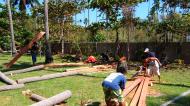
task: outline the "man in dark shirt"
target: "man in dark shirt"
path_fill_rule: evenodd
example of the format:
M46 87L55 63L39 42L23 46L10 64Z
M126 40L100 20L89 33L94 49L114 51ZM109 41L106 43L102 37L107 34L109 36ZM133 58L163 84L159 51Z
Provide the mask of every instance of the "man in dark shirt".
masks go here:
M33 65L35 65L35 64L37 60L36 56L37 57L38 50L38 46L36 42L35 41L31 49L31 52Z

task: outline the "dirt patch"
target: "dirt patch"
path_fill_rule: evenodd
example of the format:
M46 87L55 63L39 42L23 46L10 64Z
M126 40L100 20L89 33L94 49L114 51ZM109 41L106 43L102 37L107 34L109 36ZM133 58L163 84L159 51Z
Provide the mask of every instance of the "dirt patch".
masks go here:
M155 97L159 97L165 95L156 90L151 87L149 87L147 96Z

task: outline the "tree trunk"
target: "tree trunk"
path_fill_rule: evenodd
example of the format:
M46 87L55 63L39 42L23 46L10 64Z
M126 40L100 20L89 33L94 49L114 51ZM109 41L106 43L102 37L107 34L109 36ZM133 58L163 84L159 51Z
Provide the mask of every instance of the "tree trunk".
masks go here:
M13 80L11 79L1 72L0 73L0 78L2 81L7 83L8 84L13 85L18 84Z
M22 83L28 83L38 81L46 80L50 79L63 77L68 76L75 75L79 73L79 72L74 71L72 72L73 71L69 72L58 73L46 75L33 77L26 78L17 80L17 83L21 84Z
M13 58L16 53L16 49L15 45L14 34L13 25L12 16L10 4L10 0L7 0L7 4L9 15L10 31L11 33L11 50Z
M17 70L5 72L4 74L7 75L16 74L30 72L35 70L39 70L44 68L46 66L42 65L37 65L39 66L35 66L24 69Z
M64 57L64 35L63 30L64 24L64 20L62 20L61 24L62 22L61 27L61 38L62 50L62 54Z
M0 92L3 91L11 90L16 89L23 88L24 86L24 84L17 84L13 85L10 85L0 86Z
M45 55L45 63L49 63L53 62L53 57L52 56L50 43L48 42L49 40L49 31L48 18L48 0L44 0L45 8L44 7L45 15L45 25L46 37L45 46L46 44Z
M72 94L71 91L67 90L61 93L51 97L47 99L41 101L30 106L52 106L60 103L71 97Z
M115 53L114 54L116 58L118 56L118 52L120 47L119 46L119 33L117 28L116 31L116 35L115 48Z

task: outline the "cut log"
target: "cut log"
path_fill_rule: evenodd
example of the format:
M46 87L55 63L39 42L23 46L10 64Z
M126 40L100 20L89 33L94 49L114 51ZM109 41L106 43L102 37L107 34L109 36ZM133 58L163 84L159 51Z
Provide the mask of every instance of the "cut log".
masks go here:
M22 94L29 97L30 99L37 102L47 99L47 98L41 96L33 93L29 90L25 90L27 91L22 91Z
M123 96L125 97L138 85L142 80L142 78L138 78L126 89L124 89Z
M148 85L150 78L148 77L146 77L144 83L143 87L141 92L142 92L140 96L140 97L139 101L138 106L146 106L146 97L148 90Z
M16 74L21 73L30 72L31 71L43 69L45 66L46 65L37 65L39 66L35 66L24 69L11 71L3 73L6 75Z
M28 51L28 49L30 49L33 45L33 43L38 41L39 40L44 36L45 32L41 32L39 33L31 40L29 44L22 48L20 50L12 60L7 64L6 63L6 68L10 68L22 55Z
M13 80L11 79L1 72L0 73L0 79L4 82L5 82L10 85L18 84Z
M75 75L79 73L79 72L72 71L70 72L65 72L52 74L40 76L26 78L17 80L17 83L20 83L18 84L22 83L26 83L38 81L46 80L56 78L68 76Z
M71 91L67 90L63 92L54 96L47 99L41 101L37 103L30 105L33 106L52 106L60 103L71 97L72 94Z
M45 67L53 67L54 68L68 66L84 66L84 63L53 63L49 64L46 64Z
M142 89L144 84L144 77L140 84L132 100L130 104L130 106L137 106L138 101L141 94Z
M23 88L24 86L24 84L18 84L14 85L10 85L0 86L0 92L3 91L11 90L16 89Z

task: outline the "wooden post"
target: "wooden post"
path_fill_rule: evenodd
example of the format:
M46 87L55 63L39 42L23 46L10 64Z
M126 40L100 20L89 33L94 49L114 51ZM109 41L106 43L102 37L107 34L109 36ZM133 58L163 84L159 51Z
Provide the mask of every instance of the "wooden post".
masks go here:
M71 71L69 72L65 72L52 74L40 76L26 78L17 80L17 83L20 83L18 84L22 83L26 83L38 81L51 79L56 78L68 76L75 75L79 73L80 72Z
M0 86L0 92L3 91L11 90L16 89L23 88L24 86L24 84L17 84L13 85L10 85Z
M32 39L28 45L20 49L19 53L17 53L15 57L7 64L6 63L6 68L10 68L22 55L28 51L28 49L30 49L33 45L33 43L38 41L39 40L44 36L45 32L41 32L39 33Z
M67 90L63 92L54 96L47 99L41 101L37 103L30 105L33 106L52 106L60 103L71 97L72 94L71 91Z
M16 82L5 75L1 72L0 73L0 79L7 83L7 84L11 85L18 84Z

